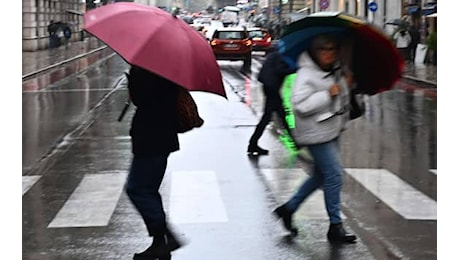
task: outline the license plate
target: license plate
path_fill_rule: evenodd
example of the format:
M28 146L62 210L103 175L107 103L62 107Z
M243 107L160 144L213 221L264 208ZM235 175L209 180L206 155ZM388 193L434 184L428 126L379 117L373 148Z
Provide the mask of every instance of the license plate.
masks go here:
M262 40L262 38L253 38L253 40Z
M238 44L225 44L224 47L227 48L237 48L238 46Z

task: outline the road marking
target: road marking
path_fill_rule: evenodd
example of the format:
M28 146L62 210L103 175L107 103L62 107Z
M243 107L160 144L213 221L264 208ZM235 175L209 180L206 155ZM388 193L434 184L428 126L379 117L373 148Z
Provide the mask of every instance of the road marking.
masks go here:
M224 222L228 222L227 213L221 195L215 172L211 171L174 171L171 175L171 179L170 206L169 215L172 223L180 224L201 223Z
M434 174L435 175L437 175L437 169L430 169L430 172Z
M286 169L260 169L261 172L270 187L270 189L277 196L277 200L281 198L283 199L282 204L290 198L308 176L303 168L288 168ZM302 216L308 219L317 219L321 220L325 219L329 219L325 206L323 189L318 189L309 196L304 202L299 209L298 212L302 212ZM341 213L342 218L346 219L345 215Z
M92 92L107 91L111 91L114 89L112 88L101 88L97 89L50 89L32 90L24 90L23 93L37 93L54 92Z
M417 220L437 220L437 202L427 196L421 192L415 189L397 176L385 169L353 169L349 168L345 169L347 173L390 207L397 213L406 219Z
M22 195L23 195L39 180L41 176L37 175L33 176L22 176Z
M117 204L126 180L126 172L111 172L102 174L89 174L84 177L78 186L52 221L47 228L72 227L86 227L107 226L114 210Z

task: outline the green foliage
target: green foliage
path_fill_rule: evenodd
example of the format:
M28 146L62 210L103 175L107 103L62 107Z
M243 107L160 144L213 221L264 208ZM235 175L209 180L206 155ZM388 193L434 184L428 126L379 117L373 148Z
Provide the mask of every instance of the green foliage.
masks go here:
M426 42L427 44L428 50L437 50L437 34L436 32L432 32L428 37Z

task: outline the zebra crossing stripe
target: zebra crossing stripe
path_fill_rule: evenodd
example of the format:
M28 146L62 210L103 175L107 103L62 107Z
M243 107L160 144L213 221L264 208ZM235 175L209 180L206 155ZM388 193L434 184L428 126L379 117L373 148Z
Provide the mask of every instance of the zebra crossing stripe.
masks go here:
M349 168L345 169L348 174L385 203L400 215L406 219L415 220L437 220L437 202L427 196L414 188L386 169L363 169L365 168L355 169Z
M282 203L288 200L308 176L303 168L287 168L285 169L260 169L261 172L270 187L270 190L276 194L278 200L283 199ZM319 219L317 220L329 219L325 206L324 199L324 192L320 189L318 189L309 196L298 211L303 213L301 215L307 219ZM341 217L346 220L346 217L341 211Z
M126 177L126 173L122 172L111 172L102 174L91 174L85 175L81 182L48 226L48 228L73 227L86 227L107 226L114 210L117 204L125 183Z
M228 220L226 210L221 196L219 186L215 172L211 171L173 171L171 174L171 183L169 216L172 223L179 224L227 222Z
M437 175L437 169L430 169L430 172L435 175Z
M39 180L41 176L37 175L33 176L22 176L22 195L23 195Z

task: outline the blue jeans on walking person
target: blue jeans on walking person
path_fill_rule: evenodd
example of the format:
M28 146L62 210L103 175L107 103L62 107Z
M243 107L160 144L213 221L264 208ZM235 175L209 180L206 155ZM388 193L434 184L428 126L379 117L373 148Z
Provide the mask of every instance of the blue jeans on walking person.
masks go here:
M134 156L127 180L126 191L130 199L141 215L147 228L149 235L152 236L157 233L165 232L166 224L166 218L161 197L159 190L161 184L164 177L167 165L167 161L169 154L164 155L154 155L147 157L138 157Z
M343 168L341 162L339 148L339 140L337 138L328 142L320 144L308 145L307 148L314 160L313 173L301 186L291 199L286 204L287 209L292 212L295 212L306 198L318 188L323 187L326 208L330 219L330 224L337 224L342 222L340 214L340 195L342 184L342 180Z

